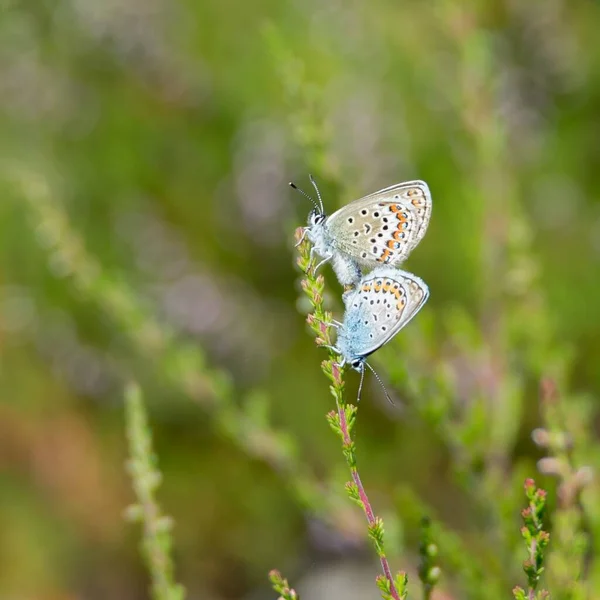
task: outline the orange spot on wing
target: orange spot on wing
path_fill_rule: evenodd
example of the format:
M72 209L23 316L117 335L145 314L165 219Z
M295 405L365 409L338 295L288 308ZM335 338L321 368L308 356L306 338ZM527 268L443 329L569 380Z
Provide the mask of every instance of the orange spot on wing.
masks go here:
M383 286L383 291L385 292L389 292L390 289L392 284L389 280L386 280Z
M391 252L387 249L384 249L380 257L377 258L377 261L383 263L388 262L391 256Z
M392 204L391 206L390 204L390 211L396 213L398 213L401 209L401 207L400 206L396 204Z
M404 300L400 300L397 304L397 308L400 312L404 308L405 304Z

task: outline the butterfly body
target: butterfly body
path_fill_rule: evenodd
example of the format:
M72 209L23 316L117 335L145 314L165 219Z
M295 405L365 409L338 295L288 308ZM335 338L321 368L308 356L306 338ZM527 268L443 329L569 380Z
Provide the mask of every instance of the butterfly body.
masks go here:
M310 212L306 233L313 246L313 250L325 261L330 261L341 284L347 287L357 285L362 275L362 269L368 269L383 265L398 265L404 261L424 236L431 216L432 202L428 186L425 182L417 180L394 185L352 202L327 217L320 206Z
M363 371L366 358L390 340L417 314L429 297L428 287L420 278L408 272L388 266L379 266L363 277L357 287L347 298L344 319L339 329L335 350L341 355L343 364L348 363L358 371Z

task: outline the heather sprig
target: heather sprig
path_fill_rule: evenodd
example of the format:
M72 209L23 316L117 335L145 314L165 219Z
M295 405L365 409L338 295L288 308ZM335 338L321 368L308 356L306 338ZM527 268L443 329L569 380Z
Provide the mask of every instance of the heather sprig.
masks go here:
M314 274L315 261L311 256L311 245L305 238L303 230L299 228L296 232L297 247L299 252L298 265L305 275L301 285L310 300L313 311L307 318L307 322L316 335L316 344L328 347L329 358L322 362L322 370L331 383L330 390L336 402L336 410L327 413L327 419L332 429L341 438L343 454L350 471L351 479L346 485L346 490L350 499L361 507L368 522L368 534L379 557L383 572L376 580L384 600L400 600L406 597L407 576L404 572L393 576L385 553L383 520L375 515L358 473L355 442L352 437L352 431L356 421L357 407L346 402L344 398L344 369L338 365L338 358L331 348L330 326L332 315L323 308L325 283L323 276Z
M152 446L152 438L140 390L136 384L130 384L126 390L125 398L126 418L126 427L130 457L127 463L127 469L131 477L137 503L126 509L126 516L129 520L140 522L143 526L142 551L151 579L151 588L153 600L182 600L185 596L184 588L175 581L173 564L171 556L172 542L171 530L173 521L162 512L156 498L156 491L161 481L162 476L156 465L156 458Z
M546 452L546 456L538 461L538 468L543 474L553 476L558 480L556 509L553 513L553 538L552 551L548 558L548 579L555 596L578 600L587 597L586 584L586 563L589 559L592 540L592 532L597 495L592 488L593 475L590 447L586 448L590 415L589 405L571 397L567 406L554 381L547 377L541 382L540 404L543 426L534 430L532 436L535 443ZM582 495L588 490L593 493L584 501Z
M269 579L274 590L280 595L279 600L298 600L301 598L294 589L289 586L287 579L283 578L281 574L278 570L273 570L269 572Z
M548 545L550 537L548 532L543 530L543 521L546 505L546 494L545 490L537 488L533 479L527 479L524 485L525 491L529 504L521 513L524 525L520 530L527 548L528 557L523 563L523 569L528 579L528 588L527 592L522 588L518 586L513 589L513 594L516 600L543 600L549 598L549 593L545 590L537 590L544 567L545 550Z

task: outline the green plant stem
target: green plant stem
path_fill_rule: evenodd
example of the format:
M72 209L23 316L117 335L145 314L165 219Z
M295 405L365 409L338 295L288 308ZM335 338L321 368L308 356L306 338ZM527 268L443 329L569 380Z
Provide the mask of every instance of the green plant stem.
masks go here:
M370 528L376 527L377 520L363 485L356 465L347 460L353 482L356 486L363 509ZM346 447L353 445L349 429L345 411L341 403L337 401L337 409L342 435L343 442ZM395 587L394 582L387 558L383 552L378 552L384 574L390 583L392 596L396 600L401 600Z
M128 508L126 515L130 520L142 522L143 528L142 551L151 579L152 597L156 600L184 600L184 588L175 582L173 563L170 554L172 545L171 528L171 519L163 514L155 496L156 491L161 482L161 472L155 467L156 459L153 452L151 435L139 387L133 383L127 387L125 396L126 418L126 428L130 458L127 464L127 469L131 476L133 487L138 503Z
M332 429L341 437L344 456L350 470L352 480L346 487L349 495L362 509L366 517L370 536L375 546L384 574L384 579L378 579L378 584L384 597L400 600L404 593L400 596L384 551L383 536L383 521L374 512L363 485L357 468L354 443L352 439L351 432L355 419L357 408L353 405L344 402L344 388L343 371L337 362L337 356L330 348L329 359L322 362L322 370L332 384L331 392L335 399L337 412L328 413L328 420ZM315 263L310 255L310 243L304 238L302 228L296 231L299 254L298 264L305 274L305 278L302 282L302 287L310 299L314 312L307 317L307 322L316 335L317 345L331 348L330 325L332 315L323 309L325 281L322 275L315 276L314 269ZM399 582L405 582L405 576L401 575Z

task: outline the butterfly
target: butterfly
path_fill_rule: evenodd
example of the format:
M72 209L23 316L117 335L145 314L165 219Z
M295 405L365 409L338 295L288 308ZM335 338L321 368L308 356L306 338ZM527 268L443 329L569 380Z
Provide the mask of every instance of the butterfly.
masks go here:
M429 297L429 288L422 279L408 272L388 266L379 266L363 277L353 292L349 294L346 304L346 308L343 323L335 324L338 328L336 345L330 348L341 356L340 366L348 364L362 375L358 394L359 400L366 366L373 372L383 387L382 382L373 369L367 362L367 357L391 340L421 309ZM391 401L386 391L387 398Z
M394 185L354 201L330 215L326 215L319 190L313 177L309 176L317 194L318 202L292 183L289 184L313 203L314 209L309 213L308 222L304 232L313 245L311 252L316 252L323 260L316 266L315 271L325 262L330 261L338 279L347 291L358 283L362 275L361 267L371 268L381 265L398 265L404 261L425 235L430 220L432 208L432 199L427 183L419 180L405 182Z

